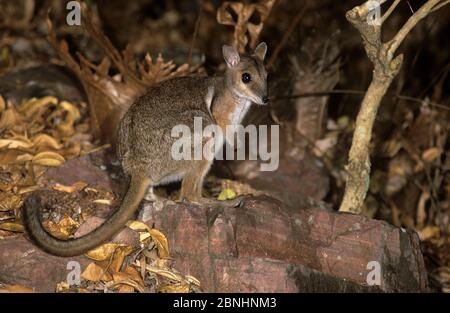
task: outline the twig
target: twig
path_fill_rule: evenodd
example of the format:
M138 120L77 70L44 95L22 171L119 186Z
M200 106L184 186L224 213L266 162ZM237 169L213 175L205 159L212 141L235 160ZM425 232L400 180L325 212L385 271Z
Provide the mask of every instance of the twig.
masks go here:
M327 96L335 94L341 94L362 96L365 95L366 91L359 90L345 89L336 89L332 90L318 92L307 92L299 94L292 95L282 96L271 98L271 102L275 102L284 100L289 99L303 98L312 97L320 97ZM426 103L431 106L434 106L441 109L450 111L450 107L444 105L439 103L433 102L426 100L410 96L398 94L386 94L387 97L390 97L422 104Z
M414 14L415 13L409 1L407 1L407 3L412 14Z
M387 45L389 46L388 52L388 56L391 58L405 38L409 33L417 24L421 20L427 16L428 14L432 12L434 7L442 2L442 0L428 0L422 7L411 16L394 37ZM449 1L444 1L444 5L447 2Z
M446 1L440 4L439 4L433 8L431 12L437 11L438 10L444 6L450 3L450 0L446 0Z
M421 96L425 95L428 90L432 87L435 86L436 82L440 79L442 75L447 75L450 70L450 62L449 62L435 75L433 77L429 82L429 83L419 94L419 96Z
M193 49L194 47L195 41L197 37L201 19L203 14L203 9L202 0L200 1L198 1L199 6L199 10L197 18L195 24L194 31L191 42L188 57L188 64L191 65Z
M382 17L381 22L383 24L389 16L390 16L397 6L401 1L402 0L395 0L395 2L393 3Z
M270 68L273 64L277 58L280 52L285 45L288 39L293 31L304 15L306 11L307 7L306 3L303 7L297 14L292 21L288 28L285 32L281 40L274 50L274 51L269 60L266 67Z

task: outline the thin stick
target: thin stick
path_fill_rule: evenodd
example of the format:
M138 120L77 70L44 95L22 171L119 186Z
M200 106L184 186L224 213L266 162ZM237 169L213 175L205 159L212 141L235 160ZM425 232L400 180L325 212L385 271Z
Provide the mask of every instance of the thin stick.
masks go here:
M190 46L188 58L188 64L191 65L193 50L195 41L197 37L201 19L202 18L203 10L203 6L200 0L199 2L198 0L199 10L196 21L193 35Z
M366 91L359 90L343 89L334 89L336 90L331 90L319 92L308 92L292 95L282 96L271 98L271 102L275 102L284 100L289 99L303 98L312 97L320 97L327 96L335 94L342 94L362 96L365 95ZM433 102L418 98L410 96L398 94L386 94L387 97L390 97L422 104L425 103L438 108L450 111L450 107L444 105L439 103Z
M431 12L437 11L438 10L444 6L450 3L450 0L446 0L446 1L442 3L437 5L437 6L433 8Z
M267 64L267 67L270 68L273 64L278 56L280 52L285 45L289 37L305 13L308 5L304 5L303 7L297 14L292 21L288 28L284 34L282 39L276 47Z
M384 23L385 21L391 14L395 9L397 6L401 1L402 0L395 0L395 2L393 3L382 17L381 23Z
M417 24L420 21L428 15L433 9L437 5L443 0L430 0L424 4L415 14L411 16L398 32L395 36L389 43L388 56L392 57L398 48L405 38L409 33ZM448 1L444 1L444 4L448 3Z

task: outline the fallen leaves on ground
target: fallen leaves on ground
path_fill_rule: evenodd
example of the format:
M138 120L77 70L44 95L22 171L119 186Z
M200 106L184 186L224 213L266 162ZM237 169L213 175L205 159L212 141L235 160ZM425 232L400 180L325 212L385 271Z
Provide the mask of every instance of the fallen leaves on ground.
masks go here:
M45 220L43 223L44 226L51 234L60 239L67 239L72 235L73 235L80 225L80 224L68 216L64 216L60 221L56 223L51 220Z
M1 237L11 236L18 232L23 232L23 226L18 214L24 198L28 193L40 189L43 185L41 178L46 168L60 166L68 160L90 152L96 148L89 133L89 121L87 117L87 109L83 104L78 105L65 101L60 101L52 96L33 98L18 105L14 105L4 100L0 94L0 131L1 135L0 144L0 229L9 233L2 232ZM71 228L75 222L66 219L57 224L48 221L47 225L58 237L67 238L71 233ZM70 186L54 185L54 189L59 191L70 192L83 189L86 185L82 181Z
M0 293L33 293L34 291L34 290L28 287L23 286L19 285L11 285L3 287L0 284Z
M128 245L113 243L106 243L86 253L87 257L93 260L84 270L81 275L82 280L79 286L70 286L63 281L56 286L56 292L117 292L121 293L134 292L196 292L200 290L200 282L194 277L182 274L172 267L172 260L170 256L168 240L162 232L139 221L130 221L126 226L140 234L140 246L136 247Z
M420 105L420 114L415 114L409 106L399 106L397 110L403 114L393 114L397 118L392 122L403 126L392 129L387 137L381 134L383 128L375 129L372 147L374 151L371 162L374 166L371 175L370 186L363 213L368 217L385 219L396 226L415 230L426 249L425 256L431 256L433 266L437 268L430 274L445 290L450 284L450 280L447 274L450 262L450 185L447 173L450 165L450 152L447 147L449 126L447 110L442 112L437 108L424 101ZM313 152L319 157L323 159L335 181L336 189L332 194L342 194L346 175L344 168L346 159L341 157L341 148L352 133L353 127L348 117L344 116L335 121L330 119L327 124L327 130L323 139L314 143ZM339 203L338 198L331 202Z

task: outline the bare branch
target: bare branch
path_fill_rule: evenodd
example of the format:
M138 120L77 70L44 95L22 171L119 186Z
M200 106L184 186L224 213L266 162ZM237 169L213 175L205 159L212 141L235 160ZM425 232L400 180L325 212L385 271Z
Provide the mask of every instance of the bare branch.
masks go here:
M393 3L382 17L381 24L383 24L389 16L390 16L397 6L401 1L402 0L395 0L394 3Z
M277 58L280 52L286 43L289 37L294 30L297 25L305 14L307 8L307 4L306 3L303 7L297 14L292 21L287 30L284 34L281 40L274 50L274 51L269 60L267 63L268 68L272 67L273 64Z
M431 12L433 12L438 10L444 6L450 3L450 0L448 0L444 1L444 2L437 5L433 8Z
M381 28L383 23L373 25L368 23L368 17L374 1L367 1L363 5L358 6L347 12L346 16L350 23L360 32L366 52L374 67L372 81L362 101L360 110L356 120L355 129L349 156L349 163L346 168L348 175L343 200L339 210L344 212L361 213L365 198L369 187L370 177L370 166L369 147L373 126L380 103L391 83L400 70L403 59L402 55L394 56L396 50L415 25L438 7L450 1L448 0L429 0L409 18L392 40L386 43L381 42ZM385 21L393 11L400 1L396 0L381 19ZM380 5L386 1L377 1Z
M449 3L449 1L437 0L429 0L417 11L413 14L403 26L389 43L387 43L389 46L388 52L388 56L392 57L400 45L411 30L416 26L418 22L424 18L430 13L434 11L433 9L437 6L441 6L443 4Z

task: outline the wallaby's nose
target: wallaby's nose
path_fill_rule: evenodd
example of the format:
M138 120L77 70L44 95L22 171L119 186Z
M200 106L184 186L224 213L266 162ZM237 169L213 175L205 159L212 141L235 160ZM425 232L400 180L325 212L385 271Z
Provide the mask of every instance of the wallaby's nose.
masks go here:
M268 103L269 99L267 96L263 96L262 99L263 103Z

